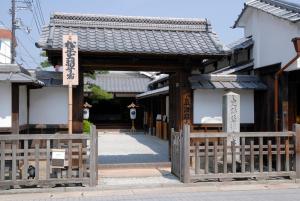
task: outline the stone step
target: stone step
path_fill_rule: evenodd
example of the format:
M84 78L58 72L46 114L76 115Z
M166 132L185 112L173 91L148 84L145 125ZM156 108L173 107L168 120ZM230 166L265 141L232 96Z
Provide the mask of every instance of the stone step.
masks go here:
M117 169L140 168L170 168L171 166L171 162L156 162L152 163L130 163L112 164L98 164L98 169Z

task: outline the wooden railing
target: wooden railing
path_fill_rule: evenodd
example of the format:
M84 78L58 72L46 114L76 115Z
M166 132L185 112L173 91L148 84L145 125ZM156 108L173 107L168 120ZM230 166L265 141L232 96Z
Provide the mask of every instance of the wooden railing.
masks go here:
M180 165L181 169L179 174L181 179L185 183L211 179L223 179L228 178L232 179L241 178L262 178L264 179L272 177L288 177L292 178L300 176L300 158L299 154L300 142L300 126L296 124L297 132L253 132L231 133L190 133L189 126L185 125L181 135L181 152ZM177 165L172 164L172 167Z
M31 186L35 185L42 186L53 186L59 184L74 184L78 183L93 186L97 185L97 152L98 148L97 144L98 139L95 126L91 126L91 134L22 134L0 135L0 187L19 186ZM62 152L63 158L58 160L54 158L54 152L58 151Z

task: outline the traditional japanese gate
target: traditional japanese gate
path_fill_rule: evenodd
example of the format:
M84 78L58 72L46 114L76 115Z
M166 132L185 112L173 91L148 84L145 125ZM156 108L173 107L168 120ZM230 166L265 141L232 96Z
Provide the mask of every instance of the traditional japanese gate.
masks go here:
M202 70L205 62L211 59L219 59L226 55L222 46L218 41L217 36L212 31L211 26L208 21L199 19L185 19L163 18L139 17L84 15L57 13L51 17L49 26L45 27L41 39L36 45L47 52L48 59L53 66L62 66L62 38L64 34L72 34L78 36L79 55L79 85L73 88L73 132L82 133L83 109L83 73L97 70L142 71L156 71L169 74L169 96L170 104L169 125L168 132L170 137L171 128L178 130L182 129L184 123L190 123L192 119L191 112L191 105L192 91L188 79L192 70ZM177 146L176 151L172 160L178 160L182 149ZM176 175L180 175L179 172L180 167L174 166L173 170ZM179 139L177 135L174 140L178 146Z

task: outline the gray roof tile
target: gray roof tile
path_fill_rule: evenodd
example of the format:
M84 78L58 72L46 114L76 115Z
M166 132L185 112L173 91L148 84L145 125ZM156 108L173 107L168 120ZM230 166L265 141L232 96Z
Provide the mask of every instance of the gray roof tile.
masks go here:
M247 2L246 1L244 8L236 21L233 27L236 28L238 25L238 23L247 8L251 7L265 12L275 16L292 22L296 22L300 21L300 4L287 2L288 1L278 0L251 0Z
M189 79L192 89L236 89L234 88L243 89L244 89L266 90L267 86L256 76L250 75L213 75L201 74L203 75L191 76Z
M137 73L112 72L114 73L102 74L97 74L95 80L88 77L84 78L85 83L89 83L94 84L101 87L104 90L113 93L141 93L147 91L148 83L152 80L148 77L144 75Z
M220 43L216 34L212 32L211 26L206 20L196 19L168 18L146 17L105 16L97 15L86 15L76 14L56 13L51 17L49 26L44 27L38 45L44 49L60 49L62 44L62 35L70 33L77 34L79 38L79 47L80 51L112 52L123 53L130 52L134 53L157 54L206 55L215 55L224 54L224 50L222 44Z

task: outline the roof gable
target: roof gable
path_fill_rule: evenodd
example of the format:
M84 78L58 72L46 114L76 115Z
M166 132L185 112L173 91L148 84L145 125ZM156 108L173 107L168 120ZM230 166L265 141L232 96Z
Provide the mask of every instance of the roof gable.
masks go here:
M46 50L57 49L61 49L62 43L62 35L72 33L77 34L79 38L79 51L86 52L121 53L134 53L157 54L192 55L215 55L224 54L223 46L220 42L217 35L213 32L210 24L207 20L197 19L170 18L148 17L116 16L95 15L80 14L56 13L51 17L49 26L44 27L38 46Z
M244 7L241 13L238 17L233 26L233 28L239 27L239 23L241 19L246 12L247 9L250 8L258 9L259 10L267 13L277 17L295 23L300 21L300 4L291 3L286 1L278 0L250 0L244 4Z

